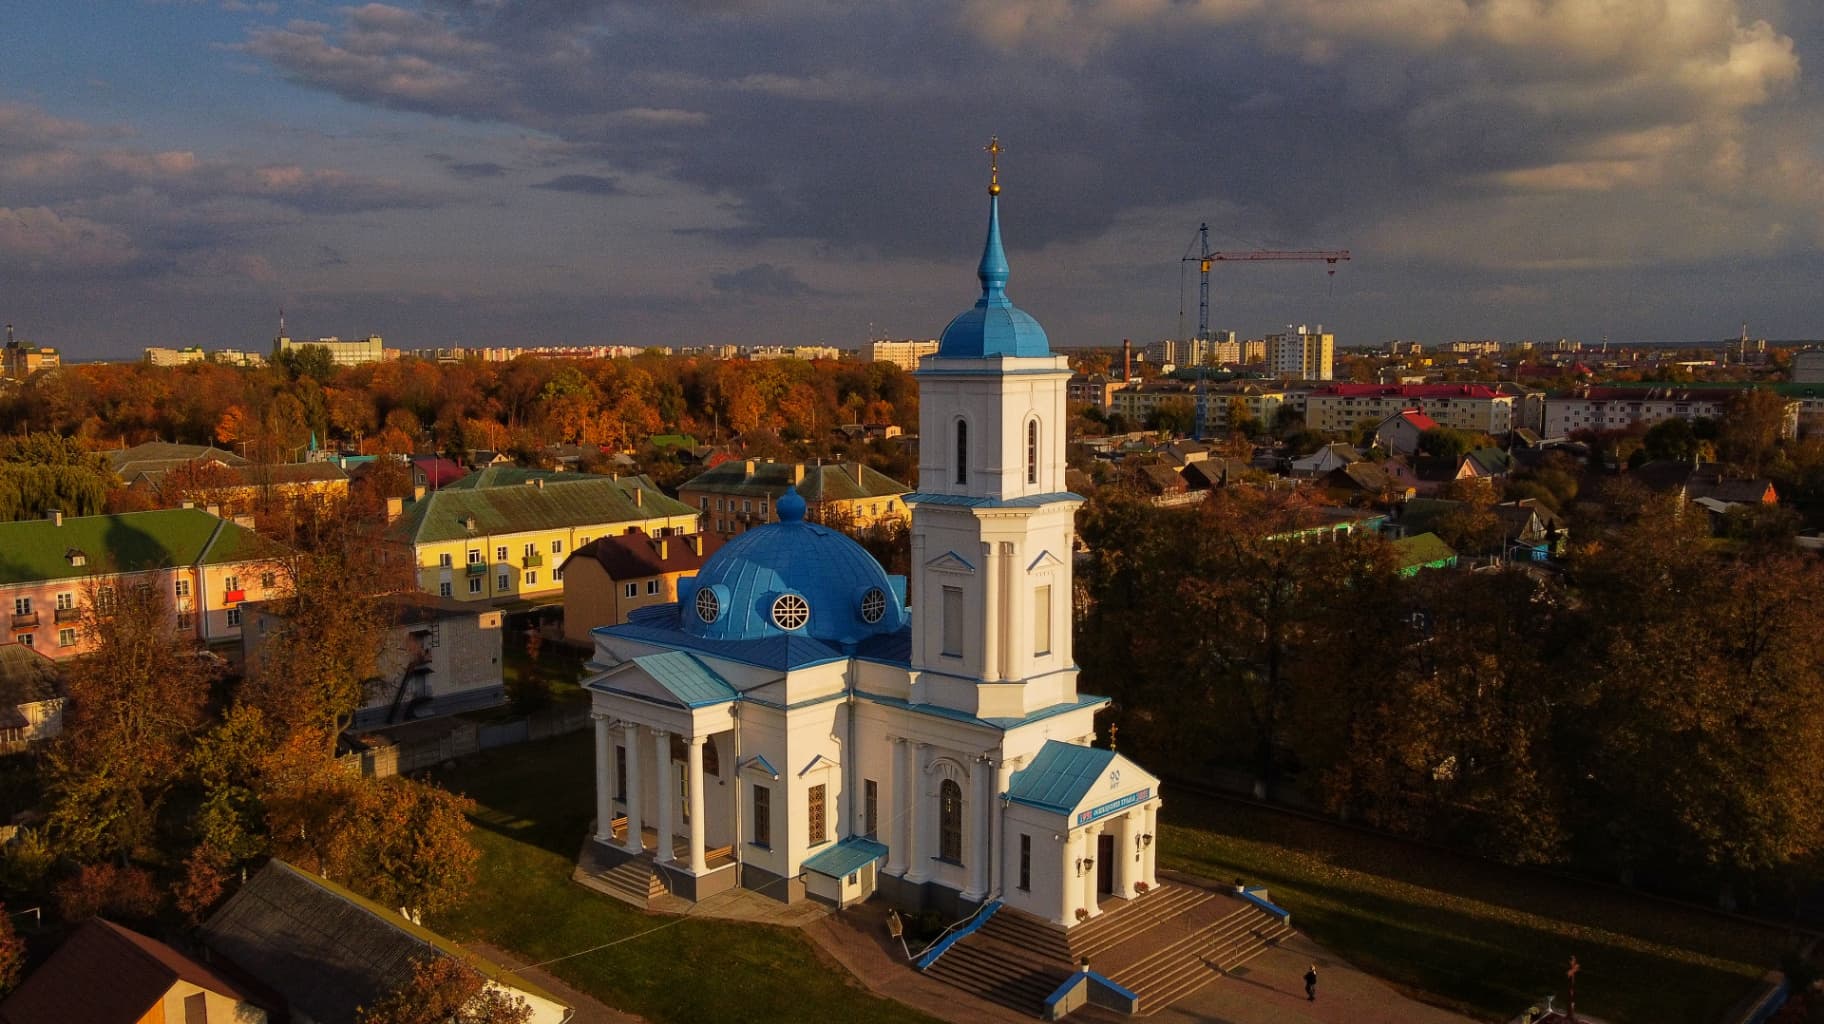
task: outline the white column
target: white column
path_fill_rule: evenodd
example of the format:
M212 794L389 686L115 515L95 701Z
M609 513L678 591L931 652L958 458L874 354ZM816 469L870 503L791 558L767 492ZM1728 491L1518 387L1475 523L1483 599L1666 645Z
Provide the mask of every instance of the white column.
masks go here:
M639 761L639 727L632 723L623 723L623 738L626 751L627 781L627 825L623 848L628 852L637 855L643 852L643 803L642 782Z
M1156 851L1159 840L1158 829L1158 810L1162 801L1156 800L1145 807L1144 826L1146 835L1153 837L1150 842L1145 843L1142 864L1141 880L1145 881L1150 888L1156 888L1158 884L1156 876Z
M984 682L994 682L1002 679L1000 650L1002 639L1002 602L1000 545L995 541L982 544L984 564L982 584L984 599L981 678Z
M597 823L595 841L607 844L612 842L613 798L613 746L611 738L609 716L600 712L592 714L594 725L596 772L596 803Z
M656 846L655 859L662 864L675 861L672 828L674 815L673 796L674 781L671 776L670 733L662 730L654 730L657 795Z
M1088 863L1084 872L1083 882L1084 904L1091 918L1099 916L1100 912L1097 888L1097 879L1100 867L1100 863ZM1099 837L1103 829L1102 823L1098 822L1087 826L1083 829L1084 855L1086 861L1095 861L1099 856Z
M1030 635L1015 633L1019 619L1018 608L1025 603L1013 590L1016 577L1015 544L1002 541L998 546L1001 553L999 560L1001 570L999 583L1001 612L998 628L1000 632L999 653L1001 660L997 674L998 678L1010 680L1018 678L1014 670L1015 654L1018 644L1030 643Z
M884 873L893 876L903 875L907 867L910 830L909 824L911 808L910 788L905 755L907 740L903 737L891 737L890 767L892 774L892 798L889 805L887 826L889 851ZM846 757L854 757L854 753L846 753Z
M904 879L911 883L923 883L929 876L929 857L925 849L930 828L929 816L931 803L924 791L924 777L929 755L929 744L908 742L906 746L907 755L904 759L908 781L909 802L906 807L908 831L907 853L908 864Z
M1144 855L1143 844L1137 841L1143 831L1141 827L1143 816L1137 809L1120 816L1114 842L1116 863L1114 876L1116 897L1129 898L1133 896L1133 883L1138 879L1141 861Z
M1003 894L1009 889L1006 883L1011 876L1017 883L1018 860L1010 860L1007 827L1007 801L1002 798L1010 789L1010 776L1013 770L1004 755L995 766L994 787L991 794L996 831L993 840L996 857L999 863L999 869L992 880L996 892Z
M1061 870L1059 891L1061 899L1057 923L1067 928L1076 925L1076 911L1081 905L1082 890L1080 857L1078 844L1079 833L1066 832L1060 842Z
M705 820L703 762L703 747L706 737L694 735L687 740L688 760L688 794L690 803L689 840L690 867L693 873L700 875L707 871L705 848Z
M967 884L962 896L965 900L978 901L986 895L991 852L989 840L994 817L990 790L994 771L993 765L984 758L973 763L972 792L966 806L966 819L969 824L969 838L972 846L967 865Z

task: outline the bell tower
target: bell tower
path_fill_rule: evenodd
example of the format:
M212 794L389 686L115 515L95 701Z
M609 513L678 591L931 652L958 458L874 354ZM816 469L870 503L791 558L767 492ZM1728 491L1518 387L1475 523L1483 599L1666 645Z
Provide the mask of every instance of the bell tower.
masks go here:
M913 702L936 704L987 718L1015 718L1076 698L1076 668L1071 648L1071 558L1075 510L1084 500L1064 485L1067 358L1053 353L1041 325L1010 302L1005 290L1010 273L1000 234L998 160L1002 148L997 139L990 141L991 174L987 234L977 273L982 296L945 328L937 352L920 360L920 471L918 491L905 497L912 510Z

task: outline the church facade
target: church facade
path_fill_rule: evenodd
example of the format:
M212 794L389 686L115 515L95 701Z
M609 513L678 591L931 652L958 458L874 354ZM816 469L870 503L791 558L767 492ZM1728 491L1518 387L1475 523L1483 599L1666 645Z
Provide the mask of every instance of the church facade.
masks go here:
M1160 800L1158 780L1114 751L1093 748L1095 715L1108 700L1079 693L1072 649L1072 545L1078 497L1064 487L1067 359L1052 353L1042 327L1007 299L996 173L980 267L981 298L948 325L936 353L919 360L921 457L918 491L904 496L911 509L912 580L891 576L853 540L804 519L805 501L791 491L776 502L777 520L731 540L680 586L678 602L640 609L625 624L595 628L590 690L596 741L597 842L623 858L652 857L673 893L701 901L739 885L788 902L812 897L840 905L881 893L901 906L959 912L993 899L1066 927L1096 916L1107 899L1128 899L1156 886L1153 843Z

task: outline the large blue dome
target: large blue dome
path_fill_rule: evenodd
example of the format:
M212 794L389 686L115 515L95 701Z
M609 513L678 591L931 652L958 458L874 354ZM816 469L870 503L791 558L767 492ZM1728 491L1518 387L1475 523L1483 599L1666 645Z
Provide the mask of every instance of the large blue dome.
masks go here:
M679 581L678 623L685 632L710 640L746 640L803 634L827 642L851 644L873 635L894 632L904 627L903 582L897 583L864 548L840 532L804 521L805 501L790 489L775 503L780 522L753 528L734 538L708 559L694 578Z
M942 334L937 354L939 358L980 359L998 356L1041 357L1051 355L1047 336L1035 319L1012 304L1004 291L1010 270L1003 250L998 220L998 194L991 197L990 222L978 274L984 292L974 307L956 316Z

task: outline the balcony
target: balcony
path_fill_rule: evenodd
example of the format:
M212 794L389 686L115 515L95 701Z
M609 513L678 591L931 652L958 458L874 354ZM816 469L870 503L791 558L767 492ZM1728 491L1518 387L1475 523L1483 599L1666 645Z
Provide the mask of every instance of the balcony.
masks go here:
M71 623L80 621L82 613L79 609L72 607L70 608L57 608L54 613L54 621L58 624Z
M466 569L466 575L470 577L482 577L486 575L488 571L488 567L486 563L480 562L472 562L467 564Z
M35 611L12 615L12 627L14 631L33 629L39 625L39 615Z
M229 604L235 604L245 601L245 589L235 589L225 591L224 596L224 603Z
M542 553L533 553L524 556L522 559L522 568L527 569L534 569L542 567L545 563L545 559Z

